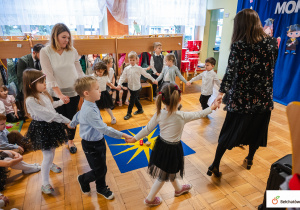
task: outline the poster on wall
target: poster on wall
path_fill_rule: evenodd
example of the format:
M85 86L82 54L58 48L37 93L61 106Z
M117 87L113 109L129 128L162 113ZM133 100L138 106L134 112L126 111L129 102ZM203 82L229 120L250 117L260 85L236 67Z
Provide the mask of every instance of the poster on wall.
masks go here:
M274 81L273 85L274 89L274 101L278 102L285 105L293 101L300 101L300 24L300 0L295 0L291 1L285 0L238 0L237 12L246 8L250 8L256 11L259 15L265 32L271 36L277 38L279 49L277 62L274 71Z

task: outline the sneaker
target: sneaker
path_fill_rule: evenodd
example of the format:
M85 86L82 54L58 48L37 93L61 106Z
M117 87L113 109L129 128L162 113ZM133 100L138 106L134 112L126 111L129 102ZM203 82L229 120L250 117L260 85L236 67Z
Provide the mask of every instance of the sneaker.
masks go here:
M99 194L105 197L106 199L111 200L114 198L114 195L112 191L110 191L110 187L109 189L107 185L106 187L101 190L96 189L98 190L96 190L98 194Z
M150 206L155 206L160 205L162 201L160 197L155 197L153 201L148 201L147 198L144 200L144 204L147 204L145 205L152 207Z
M83 182L83 177L82 175L78 175L77 179L79 183L82 193L87 194L89 194L91 191L90 185L88 184L85 185Z
M52 171L55 173L58 173L62 172L62 169L55 164L53 163L50 169Z
M182 185L182 189L179 191L175 191L175 196L177 197L185 193L189 192L192 187L192 185L190 184L184 184L186 185Z
M127 105L129 105L129 101L125 101L125 105L129 106Z
M44 194L51 194L53 191L54 193L54 191L53 187L49 184L45 186L42 185L41 190Z
M124 120L127 120L131 118L133 116L131 114L127 114L124 118Z
M142 110L138 110L134 112L134 115L141 114L145 112Z
M34 166L30 169L21 171L24 173L22 174L29 174L37 172L41 170L41 166L35 166L37 165Z
M111 124L116 124L117 120L116 122L116 118L114 118L111 120Z

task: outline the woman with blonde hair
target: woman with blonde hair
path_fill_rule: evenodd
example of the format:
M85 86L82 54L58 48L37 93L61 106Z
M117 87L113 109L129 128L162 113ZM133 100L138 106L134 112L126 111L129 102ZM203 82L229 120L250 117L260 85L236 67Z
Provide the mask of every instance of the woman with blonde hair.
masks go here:
M264 32L258 13L251 9L244 9L238 13L234 19L234 26L232 38L231 50L225 75L224 75L216 101L221 101L223 96L224 109L227 113L219 138L214 161L208 169L207 175L211 176L213 174L218 177L220 177L219 167L221 159L226 150L241 145L249 145L249 152L247 156L244 160L245 167L249 170L253 163L253 158L256 151L260 146L266 147L267 141L268 127L273 106L273 72L278 53L277 40Z
M76 113L80 97L78 95L75 90L73 86L77 78L84 76L81 66L79 62L77 50L73 47L72 42L72 37L69 28L65 24L61 23L57 23L52 29L50 41L48 45L41 50L40 55L40 59L42 70L46 75L47 88L54 101L61 100L65 103L64 105L56 108L56 111L71 120ZM71 153L76 153L77 149L73 141L75 134L75 129L73 130L69 130L69 139L68 143L69 147Z

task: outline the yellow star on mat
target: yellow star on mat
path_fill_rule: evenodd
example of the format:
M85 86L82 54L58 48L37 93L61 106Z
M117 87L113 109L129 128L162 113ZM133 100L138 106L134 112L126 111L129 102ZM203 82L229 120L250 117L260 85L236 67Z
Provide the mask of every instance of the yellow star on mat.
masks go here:
M137 149L133 156L131 158L127 163L127 164L131 162L135 157L143 151L144 151L147 158L149 164L150 156L150 149L152 150L154 146L157 136L153 137L154 134L157 128L156 127L147 137L149 142L151 142L151 144L152 145L148 146L144 144L141 146L138 139L135 143L129 143L115 144L111 144L111 146L124 146L133 145L132 147L125 149L127 150L122 151L119 153L114 156L116 156L123 153L136 149ZM133 136L137 135L128 130L132 135Z

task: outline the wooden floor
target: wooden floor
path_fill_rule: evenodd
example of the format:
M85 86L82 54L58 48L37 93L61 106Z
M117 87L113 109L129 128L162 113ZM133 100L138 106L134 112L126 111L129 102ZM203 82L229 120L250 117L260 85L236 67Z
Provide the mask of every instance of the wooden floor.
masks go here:
M268 147L259 149L255 155L253 168L249 171L242 167L242 163L248 152L248 147L234 149L225 153L221 163L220 169L223 173L221 180L206 175L207 169L213 160L219 133L223 123L226 112L221 109L210 114L209 118L197 120L186 124L182 137L183 141L197 153L185 157L185 176L181 183L190 183L193 187L190 193L175 198L173 186L167 182L158 194L163 200L162 204L155 208L160 209L254 209L262 203L270 166L276 160L291 152L290 134L286 114L286 107L276 103L271 119L269 130ZM147 175L147 168L139 169L125 174L121 174L108 148L107 159L108 172L106 178L108 185L115 195L115 200L109 201L96 194L95 183L91 184L92 192L90 196L81 193L77 180L77 175L89 171L89 167L81 146L78 128L75 141L79 152L75 154L70 154L66 146L61 147L56 150L55 163L62 167L63 172L59 174L50 173L51 182L56 192L52 195L45 195L41 193L41 174L22 175L19 171L12 170L4 194L10 198L10 205L6 209L14 207L27 210L42 209L148 209L143 203L154 181ZM146 125L155 112L155 103L147 100L141 100L145 112L141 115L135 116L127 121L123 120L128 106L116 107L113 111L117 120L117 124L111 127L122 130ZM199 84L188 88L182 99L183 111L195 111L201 109L198 99L199 99ZM38 151L24 155L24 160L29 163L42 162L42 153ZM105 123L110 126L110 119L107 113L101 112ZM29 124L28 122L23 125L22 133L24 134Z

